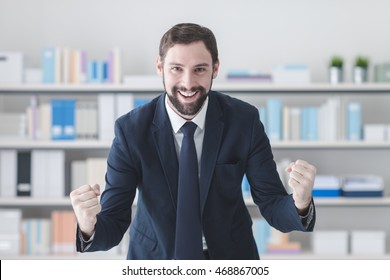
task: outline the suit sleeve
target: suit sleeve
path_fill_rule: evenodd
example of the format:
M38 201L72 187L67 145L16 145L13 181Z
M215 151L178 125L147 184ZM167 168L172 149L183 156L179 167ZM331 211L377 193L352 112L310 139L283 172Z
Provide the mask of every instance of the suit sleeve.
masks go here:
M250 152L246 169L246 174L251 187L251 192L254 202L259 208L262 215L271 226L283 232L287 232L295 230L302 231L311 231L315 221L315 214L309 225L303 225L301 218L298 214L293 200L291 195L288 195L280 179L273 156L269 140L264 130L264 128L257 111L253 119L253 123L251 139Z

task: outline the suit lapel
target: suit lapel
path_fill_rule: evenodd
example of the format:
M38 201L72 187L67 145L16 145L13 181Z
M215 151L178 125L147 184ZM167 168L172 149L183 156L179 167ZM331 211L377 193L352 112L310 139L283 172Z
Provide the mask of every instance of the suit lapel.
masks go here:
M178 184L178 165L171 123L170 122L165 107L165 95L161 95L158 101L156 108L155 116L153 121L154 127L153 135L156 146L161 164L168 184L169 190L174 208L176 209L177 196Z
M212 177L217 159L218 154L223 132L224 124L222 117L223 115L218 101L213 92L210 92L209 97L209 102L207 110L205 130L201 160L200 187L200 194L201 212L203 213L204 208L211 182Z

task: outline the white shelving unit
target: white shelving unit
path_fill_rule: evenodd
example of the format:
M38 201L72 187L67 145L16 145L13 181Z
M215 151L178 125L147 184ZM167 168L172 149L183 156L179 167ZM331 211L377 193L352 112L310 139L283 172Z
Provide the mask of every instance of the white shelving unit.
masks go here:
M312 141L289 141L271 142L274 153L275 159L289 158L293 159L302 158L316 165L318 173L343 174L358 172L376 173L384 177L385 185L385 198L328 198L314 199L317 207L317 221L316 230L339 229L351 230L356 229L380 229L387 231L387 242L386 255L379 258L390 259L390 224L386 223L390 214L390 175L388 171L388 163L390 156L390 141L375 142L365 141L347 141L343 140L334 142ZM388 110L390 103L390 84L341 84L337 85L321 84L297 85L279 85L249 82L236 82L216 81L213 86L214 90L220 91L255 104L263 103L268 97L276 96L298 104L337 95L349 99L357 99L362 101L364 107L367 102L367 122L382 121L390 124L390 114ZM162 85L157 84L111 85L106 84L80 85L0 85L0 112L5 109L6 99L11 98L27 98L31 95L48 97L65 96L94 98L99 93L131 93L137 96L156 96L163 91ZM67 153L74 153L85 152L92 154L97 152L104 153L108 151L111 145L111 141L89 141L85 140L65 141L34 141L22 139L8 139L0 137L0 149L18 149L22 150L45 149L63 149ZM15 198L10 199L0 198L0 208L21 208L25 211L38 208L42 211L58 208L71 208L69 198L51 199ZM266 255L263 259L320 259L333 257L314 256L309 253L295 256ZM298 233L293 237L302 242L305 252L310 251L310 234L302 234ZM256 209L251 199L245 200L253 213ZM341 258L360 258L366 256L353 256L349 255ZM110 254L109 257L121 259L122 256L114 257ZM20 256L20 258L31 258L28 256Z

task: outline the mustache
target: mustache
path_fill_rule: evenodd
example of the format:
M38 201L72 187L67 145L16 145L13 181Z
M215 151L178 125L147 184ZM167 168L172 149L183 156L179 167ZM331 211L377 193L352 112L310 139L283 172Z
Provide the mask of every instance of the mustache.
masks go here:
M198 86L192 87L189 89L185 88L187 87L177 86L173 86L172 91L173 92L181 91L182 92L190 92L201 91L205 91L205 88L201 86Z

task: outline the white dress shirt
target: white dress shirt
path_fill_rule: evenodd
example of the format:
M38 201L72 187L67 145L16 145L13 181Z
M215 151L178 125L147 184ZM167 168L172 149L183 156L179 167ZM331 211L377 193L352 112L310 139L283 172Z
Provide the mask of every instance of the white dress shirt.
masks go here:
M208 97L207 97L201 109L195 117L191 121L195 123L197 127L194 134L194 139L196 148L198 163L198 171L200 174L200 168L201 156L203 144L206 115L208 104ZM166 94L165 99L165 106L172 126L174 135L176 152L177 152L177 157L179 158L183 136L183 134L180 129L184 124L187 120L181 117L170 107L168 103L168 98Z

